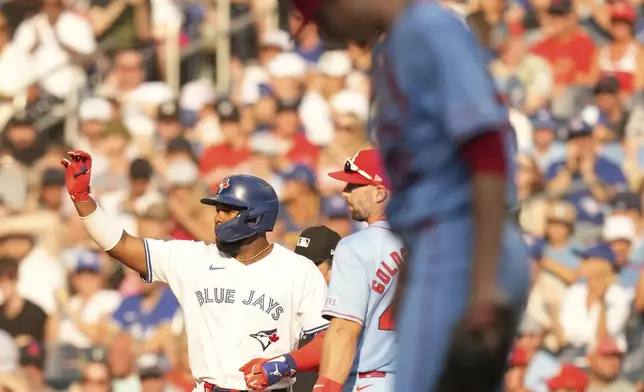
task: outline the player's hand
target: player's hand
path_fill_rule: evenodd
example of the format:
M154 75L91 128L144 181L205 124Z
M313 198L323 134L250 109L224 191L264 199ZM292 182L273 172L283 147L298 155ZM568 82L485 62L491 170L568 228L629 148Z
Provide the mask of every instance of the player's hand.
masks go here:
M296 365L293 357L289 354L285 354L277 357L268 359L256 358L243 365L239 370L244 373L244 378L248 388L254 391L260 391L278 382L286 377L293 378L296 374Z
M603 278L593 277L589 279L587 284L588 288L588 298L591 303L598 302L603 302L604 298L609 286L609 282Z
M595 161L594 157L590 156L590 157L586 156L581 160L579 168L581 174L584 179L589 182L592 182L596 180L595 167Z
M566 148L568 148L568 152L566 165L569 171L575 173L579 168L581 152L579 146L574 144L572 144Z
M495 321L495 317L497 317L496 310L501 304L500 302L493 300L487 300L485 301L476 301L470 304L463 318L462 327L471 332L479 331L480 332L491 329L493 326Z
M92 158L88 153L81 150L76 150L72 152L68 152L68 158L62 160L61 163L65 168L65 180L67 190L73 202L83 202L89 200L90 186L90 179L92 163Z
M472 301L463 318L454 331L446 365L441 376L438 390L447 391L495 390L503 376L508 353L513 341L518 314L507 302L499 299L491 302L477 301ZM469 377L462 377L465 373Z
M268 359L256 358L243 365L239 370L244 374L244 379L249 390L254 391L260 391L264 389L268 386L268 382L267 377L263 370L262 366Z

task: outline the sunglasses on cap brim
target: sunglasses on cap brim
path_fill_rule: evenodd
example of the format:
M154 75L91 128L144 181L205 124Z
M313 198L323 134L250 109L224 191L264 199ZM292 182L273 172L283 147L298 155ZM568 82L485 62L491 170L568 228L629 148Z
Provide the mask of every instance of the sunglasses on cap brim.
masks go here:
M345 160L344 171L345 173L350 174L356 173L363 177L370 183L374 185L378 185L374 178L366 172L359 167L355 162L353 158L347 158L346 162Z

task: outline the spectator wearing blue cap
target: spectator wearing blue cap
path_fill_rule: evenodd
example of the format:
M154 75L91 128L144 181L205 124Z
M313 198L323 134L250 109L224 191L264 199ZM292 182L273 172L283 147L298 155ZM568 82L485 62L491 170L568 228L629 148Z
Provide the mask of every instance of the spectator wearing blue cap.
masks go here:
M255 126L255 132L268 131L272 128L277 108L277 102L273 88L267 84L260 84L258 88L259 92L259 96L257 102L252 107L252 114Z
M82 349L89 349L95 345L104 343L106 320L118 306L121 300L120 294L113 290L103 290L105 280L102 271L102 264L99 252L85 251L78 254L71 275L71 288L75 294L71 295L65 290L60 290L55 294L58 305L57 312L51 316L50 327L47 332L48 339L63 345L68 345Z
M339 194L331 196L325 197L322 200L321 210L322 216L322 224L328 227L339 234L341 237L345 237L358 230L357 222L356 222L351 219L347 204L343 197Z
M595 346L598 342L607 337L613 339L622 350L626 349L625 327L630 313L633 296L624 288L616 282L617 260L616 255L608 244L601 243L576 252L582 258L581 273L585 281L576 283L569 288L564 298L560 313L560 323L569 347L562 354L563 358L572 359L584 356L587 348Z
M307 165L293 165L283 176L283 186L280 195L282 203L279 210L277 222L273 233L277 239L283 241L284 245L291 249L295 248L299 234L304 228L314 226L319 222L321 211L321 197L317 189L315 173Z
M600 237L604 211L607 209L607 205L616 193L627 188L627 181L620 167L603 157L596 154L596 145L591 136L591 127L581 119L577 118L569 124L568 147L568 155L566 160L552 164L546 172L546 187L548 191L562 196L575 205L578 214L576 229L576 238L584 242L589 243Z
M566 148L564 144L556 140L556 132L558 128L558 124L551 114L548 110L543 109L536 112L530 119L533 129L533 150L531 155L534 157L541 171L545 172L551 164L565 159L566 153Z

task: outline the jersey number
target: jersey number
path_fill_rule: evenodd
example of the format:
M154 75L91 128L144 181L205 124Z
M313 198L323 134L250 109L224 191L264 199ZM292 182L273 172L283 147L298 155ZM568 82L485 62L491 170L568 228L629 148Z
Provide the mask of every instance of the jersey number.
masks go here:
M395 331L395 320L393 312L393 307L391 303L382 314L379 319L378 326L379 330L388 331Z

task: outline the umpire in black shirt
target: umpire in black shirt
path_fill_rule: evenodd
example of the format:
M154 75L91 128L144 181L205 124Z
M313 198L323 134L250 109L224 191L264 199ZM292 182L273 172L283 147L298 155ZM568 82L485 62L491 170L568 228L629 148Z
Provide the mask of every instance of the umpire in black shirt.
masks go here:
M295 249L295 253L306 257L312 261L318 268L323 275L328 285L331 276L332 260L335 249L342 236L325 226L315 226L305 229L299 236ZM317 378L317 372L311 372L307 373L302 373L297 375L297 381L294 386L294 392L311 392L314 384ZM308 343L309 339L303 338L300 342L300 347Z
M339 234L325 226L315 226L305 229L299 236L295 249L295 253L304 256L313 261L325 278L328 285L331 276L332 260L335 248L341 239Z

